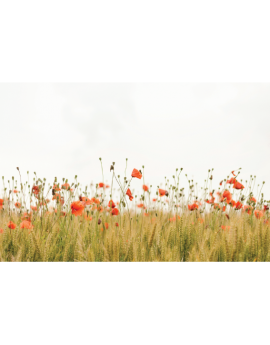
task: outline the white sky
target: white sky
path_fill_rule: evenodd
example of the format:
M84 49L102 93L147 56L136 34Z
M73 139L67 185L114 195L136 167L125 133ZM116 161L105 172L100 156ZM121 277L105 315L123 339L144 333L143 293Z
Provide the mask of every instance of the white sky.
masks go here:
M58 84L2 83L0 88L1 148L1 176L18 178L17 166L19 166L24 179L28 170L32 173L36 171L39 177L45 177L52 182L53 176L68 178L71 182L76 173L81 184L102 181L99 157L103 159L105 178L110 183L110 176L109 168L112 161L116 163L116 172L123 176L126 158L128 158L128 175L135 166L138 170L145 164L146 182L155 186L164 180L164 176L171 178L177 168L183 167L183 177L185 173L201 186L209 168L214 168L214 187L233 170L242 167L241 177L245 180L251 175L256 175L258 183L265 181L264 191L267 201L270 197L270 165L268 161L270 142L269 130L270 126L270 84L249 84L171 83L132 83L80 84L72 83ZM133 188L140 188L142 182L134 179Z

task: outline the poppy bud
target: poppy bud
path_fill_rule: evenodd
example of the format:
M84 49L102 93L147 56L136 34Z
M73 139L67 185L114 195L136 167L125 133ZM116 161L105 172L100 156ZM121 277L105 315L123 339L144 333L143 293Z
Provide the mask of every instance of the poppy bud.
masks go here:
M98 223L100 226L101 222L101 219L98 219Z
M114 166L112 164L110 167L110 171L113 170L114 170Z

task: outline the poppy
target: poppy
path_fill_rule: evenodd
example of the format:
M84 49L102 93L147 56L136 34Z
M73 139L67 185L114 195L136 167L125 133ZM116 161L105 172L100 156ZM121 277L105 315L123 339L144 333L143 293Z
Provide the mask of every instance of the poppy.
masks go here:
M223 206L222 209L223 212L225 212L226 208L226 206Z
M1 235L4 231L1 227L0 230Z
M223 183L223 179L220 183L220 187Z
M53 187L53 190L58 191L60 191L61 190L58 185L55 184Z
M103 188L104 187L104 183L100 182L99 184L99 188Z
M216 209L220 210L220 205L217 203L212 204L214 205L214 209ZM224 208L224 207L223 206L223 208Z
M232 197L231 193L227 190L226 189L223 193L223 197L227 199L227 201L229 201L233 198Z
M159 188L159 193L160 197L164 196L164 195L168 196L168 192L166 190L160 189Z
M222 225L221 227L224 231L229 230L230 230L231 227L230 226L226 226Z
M250 215L252 214L252 208L253 210L252 206L248 205L245 205L243 209L243 211L244 211Z
M264 205L264 211L265 211L269 210L269 206L268 205Z
M115 204L113 201L114 200L110 200L108 204L108 207L113 208L115 208L116 205Z
M142 186L143 190L147 192L149 190L148 186L144 185Z
M237 180L236 179L232 177L230 180L227 180L227 184L233 184L237 182Z
M20 225L20 229L32 229L34 228L31 222L26 220L22 221Z
M114 217L115 214L117 216L119 214L119 210L117 208L113 208L111 212L111 213Z
M91 221L92 219L92 217L91 216L87 216L85 213L84 217L85 219Z
M79 199L82 203L83 202L84 205L89 205L93 204L93 200L88 199L90 198L80 196Z
M67 183L63 184L61 187L62 189L66 189L66 190L71 186Z
M11 221L9 221L7 225L10 229L15 229L16 228L16 224Z
M143 208L145 206L143 205L145 204L141 203L136 206L139 208Z
M236 203L233 199L229 202L226 202L229 204L233 207L235 207Z
M133 199L132 193L131 192L129 188L128 188L126 192L126 195L128 195L130 201L134 200Z
M32 188L32 193L36 195L38 195L40 191L38 186L34 185Z
M107 224L109 223L105 223L105 227L107 230L109 225Z
M106 188L110 188L110 187L107 183Z
M254 213L255 217L259 219L263 217L263 212L259 210L255 210Z
M4 200L2 199L0 199L0 211L3 207Z
M236 176L233 170L232 172L233 176Z
M84 205L83 203L79 201L76 201L71 204L72 215L73 213L75 216L79 216L82 215L83 209L84 211Z
M114 226L119 227L119 224L117 223L114 224L116 225Z
M256 203L256 199L253 197L251 197L250 200L251 201L255 203Z
M152 202L156 202L157 199L155 198L151 199L154 201Z
M243 206L241 202L239 201L237 201L235 205L235 209L238 210L240 210L242 207Z
M237 190L241 189L241 190L245 188L240 182L236 181L233 186L234 189L239 189Z
M188 205L188 209L191 211L196 210L194 209L198 209L198 205L196 203L192 203L194 204Z
M136 169L133 169L131 176L134 177L138 178L139 179L143 178L142 177L142 176L141 172Z
M201 224L205 221L204 220L203 218L198 218L198 220Z
M13 193L15 193L15 194L19 192L16 190L14 190Z
M37 211L37 206L31 206L31 208L33 211Z
M22 205L18 202L16 202L15 205L16 208L20 208L21 206Z

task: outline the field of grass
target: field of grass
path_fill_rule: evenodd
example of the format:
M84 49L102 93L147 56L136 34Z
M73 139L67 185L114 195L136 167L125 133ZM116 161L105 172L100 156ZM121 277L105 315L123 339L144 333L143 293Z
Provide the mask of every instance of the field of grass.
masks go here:
M144 185L144 172L133 169L131 179L124 178L122 182L115 172L114 164L110 167L112 182L110 186L103 182L82 191L76 177L71 186L65 179L59 184L56 178L52 186L36 176L31 183L13 179L6 183L3 177L3 194L0 198L0 260L25 262L38 261L50 262L54 261L129 262L152 261L161 262L179 261L200 262L233 261L270 261L270 240L269 201L264 200L261 190L255 199L253 192L255 176L244 185L238 181L239 172L233 172L219 183L216 191L212 189L212 172L209 170L207 179L199 197L192 181L188 180L189 186L186 196L180 187L179 180L182 169L177 169L173 179L173 184L165 184L165 189L158 188L152 192L152 186ZM130 188L133 179L142 180L142 191L138 198ZM117 184L119 201L113 196L113 183Z

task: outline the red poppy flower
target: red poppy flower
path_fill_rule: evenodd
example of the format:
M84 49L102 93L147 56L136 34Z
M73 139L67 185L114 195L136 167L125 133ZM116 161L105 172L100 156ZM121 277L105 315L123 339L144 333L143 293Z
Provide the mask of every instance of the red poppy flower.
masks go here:
M252 213L253 207L249 205L245 205L243 208L243 213L244 211L247 212L250 216Z
M90 198L80 196L79 199L82 203L83 202L84 205L89 205L93 204L93 200L88 199Z
M0 199L0 211L3 207L4 200L2 199Z
M129 200L132 201L133 199L132 193L131 192L129 188L128 187L126 194L127 195L129 196Z
M104 187L104 183L100 182L99 184L99 188L103 188Z
M141 203L136 206L139 208L143 208L145 206L143 205L145 204Z
M223 181L223 179L220 183L220 187L222 185Z
M160 189L159 188L159 193L160 197L164 196L164 195L168 196L168 192L166 190Z
M32 221L31 220L32 215L26 212L24 212L22 218L22 220Z
M223 193L223 197L227 199L227 201L229 201L233 198L232 197L231 193L227 190L226 189Z
M198 209L198 205L196 203L192 203L194 204L188 205L188 209L191 211L196 210L194 209Z
M32 188L32 193L36 195L38 195L40 191L38 186L34 185Z
M117 223L114 224L116 225L114 226L119 227L119 224Z
M147 185L144 185L142 186L143 190L147 192L149 189Z
M233 176L236 176L233 170L232 172Z
M151 199L154 201L152 202L156 202L157 199L155 198Z
M18 202L16 202L15 205L16 208L20 208L21 206L22 205Z
M227 200L227 203L231 205L233 207L235 207L236 203L233 199L232 200L231 199L229 203Z
M224 231L229 230L230 230L231 227L230 226L226 226L222 225L221 227Z
M110 188L110 187L107 183L106 188Z
M57 184L56 183L53 187L54 190L56 191L60 191L61 190Z
M234 184L233 188L236 189L240 190L238 189L244 189L245 188L240 182L236 181Z
M117 216L119 214L119 210L117 208L113 208L111 212L111 213L114 217L115 214Z
M37 211L37 206L31 206L31 208L33 211Z
M79 201L76 201L71 204L72 215L73 213L75 216L79 216L82 215L83 209L84 211L84 205L83 203Z
M235 205L235 209L238 210L240 210L242 208L243 204L239 201L237 201Z
M10 229L15 229L16 228L16 224L11 221L9 221L7 225Z
M19 192L15 189L15 190L12 192L16 194L17 193Z
M269 210L269 206L268 205L264 205L264 211L265 211Z
M66 189L66 190L71 186L67 183L63 184L61 187L62 189Z
M256 203L256 199L253 197L251 197L250 200L251 201L255 203Z
M0 232L1 234L5 232L4 231L1 227L0 229Z
M139 179L143 178L142 177L142 176L141 172L136 169L133 169L131 176L134 177L138 178Z
M34 228L31 222L26 220L22 221L20 225L20 229L32 229Z
M107 224L109 223L105 223L105 227L107 230L109 225Z
M255 217L259 219L263 217L263 212L259 210L255 210L254 213Z
M233 184L237 182L237 180L236 179L232 177L231 179L227 180L227 184Z
M113 201L114 200L110 200L108 204L108 207L113 208L115 208L116 205L115 204Z

